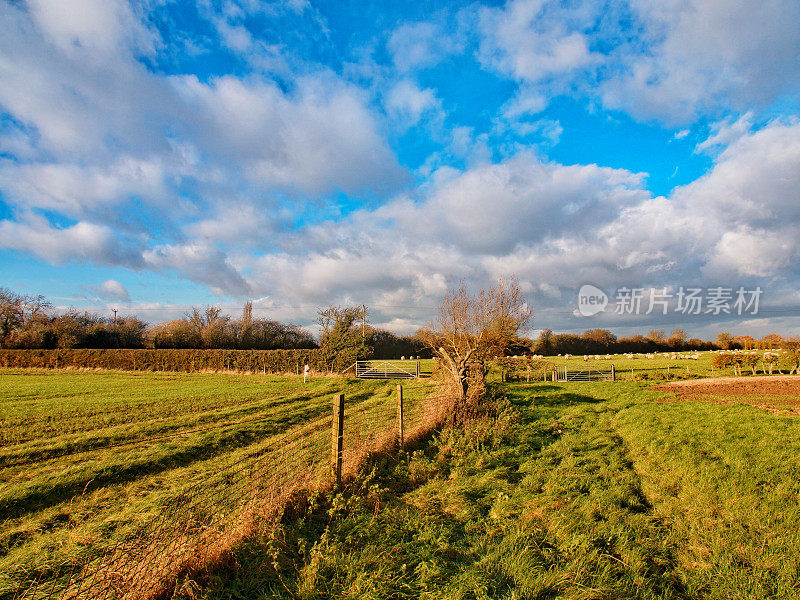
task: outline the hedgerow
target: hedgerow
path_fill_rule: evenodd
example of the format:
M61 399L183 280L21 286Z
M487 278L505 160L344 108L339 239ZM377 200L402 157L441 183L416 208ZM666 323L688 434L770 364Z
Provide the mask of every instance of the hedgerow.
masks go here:
M217 350L195 349L4 349L0 349L0 367L37 368L93 368L117 370L194 372L203 371L244 371L268 373L301 372L308 363L310 370L321 372L332 370L333 365L327 364L318 349L280 350Z

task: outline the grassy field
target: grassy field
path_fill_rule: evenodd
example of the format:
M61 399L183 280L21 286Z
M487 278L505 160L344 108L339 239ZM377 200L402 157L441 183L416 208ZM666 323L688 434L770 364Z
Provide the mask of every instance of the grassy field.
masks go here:
M665 355L661 353L652 355L652 357L633 355L637 358L629 358L625 355L611 355L607 360L602 354L598 360L593 354L585 361L583 356L557 357L546 357L558 367L566 366L570 369L580 370L590 366L597 368L609 368L613 364L620 377L630 379L633 374L633 379L652 378L665 374L669 367L670 374L677 376L707 377L729 375L733 372L723 371L713 369L711 363L714 353L710 352L697 352L676 353L676 358L671 358L671 354ZM679 356L691 356L699 354L699 359L679 358Z
M449 429L405 459L376 463L362 484L345 495L319 498L298 518L243 544L237 551L235 568L217 574L189 595L207 598L440 598L703 599L798 598L800 585L800 421L730 399L730 403L695 401L633 382L579 384L508 384L498 387L497 414L464 430Z
M51 566L79 555L90 559L94 544L139 528L187 489L217 472L220 466L260 447L293 428L322 420L329 424L332 394L345 392L348 407L391 397L396 383L326 377L312 378L305 385L301 378L279 376L28 370L0 370L0 598L13 592L21 578L46 577ZM405 395L410 403L430 393L429 382L405 382Z

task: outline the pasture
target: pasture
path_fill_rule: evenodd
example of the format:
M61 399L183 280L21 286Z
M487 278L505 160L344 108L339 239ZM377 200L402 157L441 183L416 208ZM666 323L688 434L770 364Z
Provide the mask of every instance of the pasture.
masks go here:
M288 522L238 548L237 567L220 572L199 595L210 600L234 597L335 598L355 599L402 598L456 599L469 598L674 599L797 598L800 581L800 505L800 420L738 402L724 403L682 398L669 391L634 382L496 384L496 414L465 429L447 429L410 456L373 471L365 485L346 501L320 502L297 522Z
M88 562L108 539L122 539L148 523L183 494L213 477L223 466L252 453L284 433L316 423L329 432L332 396L344 391L348 409L378 407L383 400L391 400L396 385L385 382L326 377L312 378L305 385L301 378L263 375L61 371L0 369L0 598L12 597L21 582L45 578L65 562ZM432 387L425 381L405 382L405 396L409 404L424 398Z
M613 364L620 377L630 379L633 372L633 378L652 378L667 374L668 369L671 374L699 377L707 377L718 376L731 373L723 372L713 369L711 362L715 354L711 352L686 352L678 353L626 354L604 355L588 355L584 361L584 356L565 356L545 357L545 359L553 362L557 367L578 370L585 368L589 365L601 368L609 368Z
M231 558L199 581L183 580L175 598L503 598L706 598L795 598L800 587L800 420L800 378L772 377L673 382L491 383L486 415L464 427L447 427L406 454L380 455L343 492L312 495L303 509L236 542ZM384 420L392 422L395 381L288 377L256 375L0 370L0 598L12 598L21 583L47 578L64 563L89 564L108 541L128 539L187 498L188 489L200 490L201 500L227 520L225 505L212 497L236 489L236 477L218 480L217 473L289 432L314 425L329 444L331 396L344 391L349 412L385 407ZM404 381L406 401L413 405L434 390L429 380ZM560 358L579 369L584 360Z

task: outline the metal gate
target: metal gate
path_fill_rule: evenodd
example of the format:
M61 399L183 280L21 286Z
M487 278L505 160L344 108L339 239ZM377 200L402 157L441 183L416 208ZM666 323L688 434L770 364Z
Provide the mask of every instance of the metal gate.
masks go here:
M570 369L566 366L559 368L553 371L553 380L558 382L583 381L615 381L615 369L613 365L609 368L603 369L590 367Z
M424 375L420 369L420 361L412 360L388 360L384 361L357 361L355 364L355 374L357 378L372 379L402 379L417 378Z

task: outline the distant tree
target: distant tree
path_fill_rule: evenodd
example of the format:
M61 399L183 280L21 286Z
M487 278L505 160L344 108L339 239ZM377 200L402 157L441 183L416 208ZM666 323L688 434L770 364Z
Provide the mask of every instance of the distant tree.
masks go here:
M533 347L533 353L541 355L553 355L553 331L550 329L543 329L540 333Z
M8 339L24 322L24 315L23 311L24 301L24 297L6 288L0 288L0 345L5 347Z
M662 344L665 340L665 334L664 330L660 329L653 329L648 333L647 338L651 341L657 344Z
M783 347L785 351L782 353L780 358L781 368L785 368L789 374L800 374L800 338L795 336L783 339Z
M125 316L117 319L116 323L112 323L110 327L116 338L116 347L121 348L142 348L145 344L145 336L147 328L147 324L140 319L134 316Z
M719 348L726 350L732 348L734 343L734 336L728 332L722 332L717 335L716 341Z
M782 344L783 339L781 335L777 334L770 334L765 336L760 340L759 345L764 349L774 349L779 348Z
M367 345L373 348L373 358L388 359L421 355L430 356L429 352L425 347L423 342L416 337L398 336L388 331L368 326L366 330L366 341Z
M734 343L738 345L743 349L750 350L756 347L758 342L755 338L749 335L742 335L734 337Z
M671 349L675 350L679 350L684 348L688 337L686 331L679 328L675 328L670 334L667 342Z
M230 317L223 314L221 308L214 306L208 306L203 309L192 308L191 312L187 314L187 320L194 333L199 337L204 348L228 348L234 346L233 337L229 329Z
M156 349L161 348L179 349L198 348L202 346L202 339L198 331L191 326L187 319L178 319L160 323L151 329L150 336L151 336L153 345Z
M366 360L372 355L373 349L367 344L366 331L361 327L357 326L357 320L361 318L364 313L364 307L346 306L332 306L318 311L318 322L322 329L320 340L321 358L335 371L343 371L359 360Z
M605 354L612 350L617 341L617 337L608 330L604 329L592 329L585 332L581 337L585 343L582 354Z

